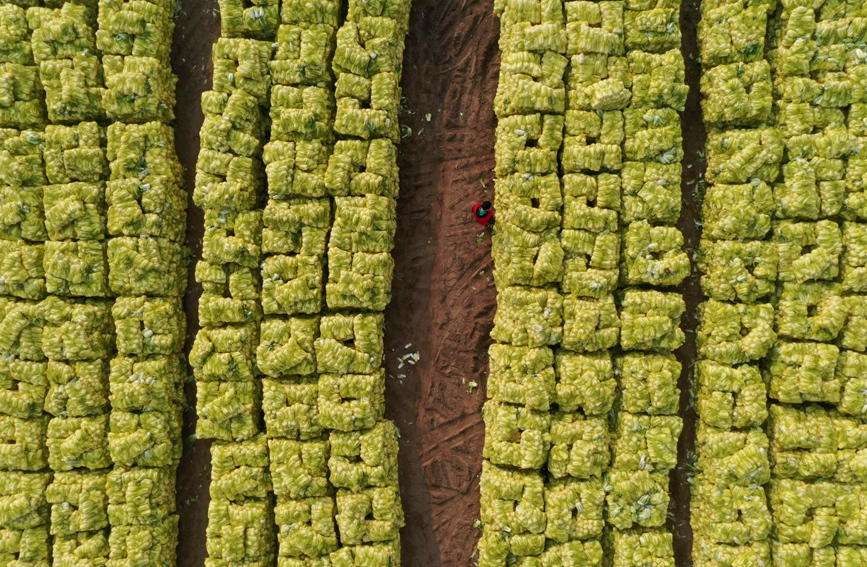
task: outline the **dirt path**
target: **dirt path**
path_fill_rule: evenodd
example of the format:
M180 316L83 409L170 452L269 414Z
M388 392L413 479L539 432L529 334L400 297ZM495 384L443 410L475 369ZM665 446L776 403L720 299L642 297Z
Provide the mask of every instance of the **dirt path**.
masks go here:
M493 196L493 151L495 120L492 108L498 72L498 21L493 15L493 0L414 0L403 78L404 110L401 120L413 130L401 145L401 195L398 204L394 298L386 313L387 415L398 424L401 433L400 476L407 525L402 532L403 567L466 567L473 564L471 556L479 534L471 525L479 515L478 479L484 431L481 415L487 369L487 349L497 294L491 277L490 236L468 218L471 203ZM187 189L192 192L201 121L200 95L211 83L210 50L219 32L216 0L180 0L182 11L177 20L173 66L179 77L176 133L179 156L186 169ZM210 471L207 441L186 442L178 480L180 523L179 566L203 566ZM698 243L692 212L696 207L691 191L700 170L686 166L697 163L696 150L703 146L697 92L692 92L685 120L685 217L681 224L690 247ZM687 469L680 468L671 485L677 502L672 526L682 536L677 539L678 566L689 564ZM186 303L190 324L190 344L196 329L195 303L200 291L192 278L192 268L199 256L202 230L202 212L190 207L188 236L192 251L191 284ZM692 445L694 419L686 410L687 427L680 446L682 464ZM194 433L194 387L188 386L189 407L186 413L185 439ZM693 45L696 17L683 19L685 46ZM696 278L684 287L691 310L698 302ZM697 63L687 60L689 83L697 90ZM678 353L683 361L695 351L691 341ZM417 365L398 361L408 353L419 353ZM698 0L688 0L685 10L697 14ZM479 385L470 392L470 381Z

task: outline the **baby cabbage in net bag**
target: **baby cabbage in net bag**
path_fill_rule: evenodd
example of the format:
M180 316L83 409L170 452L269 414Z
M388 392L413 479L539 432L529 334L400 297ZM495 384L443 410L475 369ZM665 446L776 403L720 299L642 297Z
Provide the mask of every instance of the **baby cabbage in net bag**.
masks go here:
M783 284L777 307L776 319L779 334L783 337L821 342L832 342L839 334L847 321L848 310L846 300L840 296L840 288L837 284L821 282L810 282L801 284L789 283Z
M175 87L177 80L170 67L165 65L165 60L151 57L104 55L102 59L105 76L105 90L102 102L107 118L114 121L137 122L159 121L168 123L174 119Z
M310 199L296 198L285 201L270 200L263 211L263 220L262 249L264 254L288 254L293 253L309 256L325 255L328 230L331 226L331 213L330 202L325 199Z
M630 285L647 285L672 287L680 284L690 274L690 259L683 250L684 241L683 234L676 227L661 227L651 226L647 221L641 220L629 225L623 235L623 262L621 266L621 279Z
M106 493L108 500L107 513L112 527L119 525L160 524L166 521L175 510L175 471L171 468L149 468L137 467L132 469L115 468L108 474L106 482Z
M119 353L127 355L145 356L155 354L169 354L179 352L182 348L186 333L186 319L182 311L181 301L175 298L123 297L117 299L112 307L112 315L115 325L117 349Z
M768 456L768 437L758 428L741 431L727 431L699 424L696 439L697 454L701 455L698 468L708 481L718 485L731 486L745 486L766 484L770 478L770 466Z
M657 354L627 353L616 358L615 362L622 398L622 409L631 414L674 415L678 411L680 391L677 384L683 366L671 354ZM623 419L628 419L624 413Z
M616 385L613 366L610 355L606 352L579 354L561 350L556 353L555 363L556 377L556 401L561 411L570 412L581 410L587 415L602 415L608 413L614 404Z
M48 450L48 464L54 471L70 471L74 469L83 469L96 470L111 466L113 460L109 455L109 448L107 438L109 422L108 414L88 417L58 417L51 419L48 425L46 442Z
M867 242L867 227L858 223L845 222L842 226L843 250L841 260L842 287L844 291L853 292L860 292L867 291Z
M552 289L514 286L502 290L497 294L498 306L491 335L498 342L520 346L540 347L559 343L562 337L563 327L563 297Z
M210 209L205 211L205 233L203 238L202 251L202 258L212 264L239 264L244 267L255 268L259 267L261 255L262 211L250 211L235 213L227 213L214 209Z
M166 296L183 296L187 282L185 265L188 261L185 248L180 244L161 238L141 238L119 237L108 240L109 285L115 294L132 296L141 295Z
M364 567L368 565L385 567L397 564L400 560L400 543L399 538L388 542L342 547L328 556L332 567Z
M518 114L528 114L536 112L562 114L566 106L566 91L564 81L564 74L569 61L566 57L553 51L538 53L521 50L522 45L515 45L514 50L506 48L503 52L497 91L494 103L495 112L501 117ZM514 44L521 42L513 36L501 38L501 43L508 41Z
M746 184L736 185L718 184L708 188L703 204L702 211L704 222L704 238L737 240L744 239L761 239L771 230L771 216L775 210L771 189L767 184L757 179Z
M620 323L613 297L609 296L601 299L587 299L566 295L563 299L564 310L563 319L563 335L561 345L566 349L578 352L590 352L602 350L615 346L618 340Z
M631 470L611 470L606 477L610 488L606 497L609 523L620 530L642 527L664 527L670 499L668 491L669 479L666 471Z
M679 220L681 209L681 175L682 169L680 163L632 162L625 162L620 173L622 186L623 204L620 212L622 221L628 223L643 220L653 223L673 225Z
M172 127L158 122L149 122L142 124L125 124L116 122L107 127L107 148L106 155L110 162L111 180L130 179L148 180L153 176L171 178L180 184L183 178L183 171L175 153L174 131Z
M76 471L74 472L57 472L45 492L46 498L51 507L51 533L57 536L67 536L82 532L89 532L108 528L106 481L106 472Z
M0 297L0 351L9 356L15 356L23 360L40 361L46 358L42 348L42 333L45 322L42 315L40 304L24 302L8 298Z
M691 507L695 521L696 531L713 543L742 545L754 542L763 542L767 540L773 525L764 488L758 485L742 486L719 485L707 482L700 476L693 485Z
M104 180L108 172L108 162L105 155L106 133L96 122L82 122L73 126L50 125L45 128L43 157L45 162L45 171L49 184L69 184L75 182L95 183Z
M495 148L496 164L495 170L498 177L502 178L514 173L538 175L556 173L558 169L558 154L563 138L565 120L564 116L534 114L508 117L498 120Z
M367 140L340 140L335 143L333 153L328 159L324 180L329 195L337 197L353 195L357 196L374 195L396 198L399 191L396 145L392 141L383 139Z
M49 507L45 495L45 491L51 480L51 476L47 474L12 472L1 472L0 477L3 482L0 491L0 526L10 529L21 530L43 526L48 523Z
M843 384L840 376L836 372L839 350L836 346L830 344L790 342L780 340L774 347L770 354L768 371L769 377L769 397L786 403L821 402L836 403L840 401Z
M26 15L26 6L21 6L10 3L3 6L0 10L0 28L4 29L0 35L0 61L4 62L15 63L22 65L33 64L33 55L29 37L30 32Z
M253 382L255 373L255 350L258 344L258 330L256 325L248 324L240 326L228 326L224 328L201 328L197 334L190 355L190 363L193 368L196 379L201 382L218 381Z
M334 221L329 240L329 247L338 248L346 251L375 253L390 252L394 246L394 236L396 229L396 201L390 198L374 195L352 197L338 197L334 199L335 206Z
M694 551L693 560L697 567L731 567L742 564L771 564L771 559L770 547L767 541L738 545L732 545L718 544L704 538L698 538L693 547Z
M631 103L634 108L672 108L681 112L684 110L689 87L685 84L685 71L683 57L678 48L659 54L647 53L643 51L633 50L628 53L627 58L632 75L632 98Z
M628 106L632 95L629 89L633 78L629 71L627 59L624 57L579 51L576 55L570 46L570 66L566 72L567 110L598 111L622 110ZM602 39L604 34L592 34L586 39L573 37L575 24L583 27L584 23L570 22L567 26L567 34L570 34L570 42L579 41L593 44L588 48L598 50L607 50L610 46L607 39ZM596 3L586 2L573 2L572 5L588 6L592 9L601 6L607 11L612 6L616 6L615 2ZM588 29L592 30L595 28L585 28L577 33L583 34ZM622 41L622 35L615 41Z
M720 301L741 301L749 304L765 298L774 293L776 280L778 259L777 248L773 243L761 241L748 241L744 242L729 240L716 241L703 238L700 242L697 260L698 268L701 273L701 285L704 295Z
M371 429L364 431L341 432L335 431L330 433L331 451L328 463L330 483L335 487L357 492L369 487L396 487L398 482L398 430L392 421L380 421Z
M0 470L23 471L38 471L47 467L48 450L46 444L47 417L27 420L9 416L0 416L0 440L3 444L0 448Z
M547 413L490 401L485 404L483 412L486 432L483 456L494 464L525 469L539 469L547 460L551 442L550 430L552 417Z
M129 411L161 411L166 412L185 403L183 388L186 376L182 369L182 365L178 355L155 356L144 359L129 357L117 357L111 361L110 382L110 399L112 410Z
M45 208L46 227L50 240L57 240L77 239L82 240L100 240L104 238L105 230L105 186L101 183L70 183L63 185L52 185L43 187L43 200Z
M760 370L757 366L745 365L734 367L707 360L698 361L697 378L699 384L697 406L700 419L709 426L721 429L741 429L761 426L768 416L766 387Z
M705 122L721 128L740 127L758 127L770 117L772 103L772 88L769 63L764 60L747 63L733 63L714 67L703 74L700 83L700 88L702 95L702 109Z
M684 334L680 327L680 320L685 310L683 299L679 294L646 290L626 290L620 299L621 315L621 346L627 350L646 350L655 349L676 350L684 341Z
M260 371L269 376L278 377L285 375L299 374L303 375L315 373L316 367L314 343L319 331L319 317L295 317L290 319L268 319L261 324L261 341L257 349L257 364Z
M780 221L773 226L773 237L778 249L779 263L778 280L784 282L793 282L800 283L814 279L823 280L836 279L839 273L839 261L842 250L842 237L839 225L835 222L822 220L815 223Z
M260 105L266 106L268 104L271 81L268 63L273 53L273 43L266 41L258 41L254 39L221 37L214 45L212 59L214 67L213 80L213 91L231 94L238 90L242 90L256 98Z
M682 138L680 127L680 115L672 108L649 109L629 108L623 111L625 140L624 145L624 155L627 160L638 161L653 161L665 164L671 164L681 161L683 157Z
M488 380L487 395L492 400L526 406L530 408L545 411L549 410L551 403L557 399L556 380L553 364L555 356L550 348L540 348L518 347L494 343L489 349L490 369Z
M661 1L658 6L650 6L646 8L637 6L631 6L624 13L625 46L628 51L639 50L657 53L679 48L681 43L681 32L679 24L679 6L670 6Z
M310 140L293 142L273 141L265 145L263 157L268 180L268 190L271 200L283 201L298 197L321 198L327 194L326 180L325 176L331 151L330 145L323 140Z
M585 418L578 413L560 413L552 414L550 424L550 433L542 438L547 444L550 440L550 452L547 458L548 472L555 478L562 478L567 476L580 479L599 477L608 466L610 457L608 446L610 440L607 421L599 417Z
M328 496L281 501L278 501L275 507L275 521L279 529L278 540L279 552L278 565L292 567L304 567L308 565L316 565L318 560L321 565L328 565L327 554L337 550L339 546L334 518L335 512L335 502L333 497Z
M295 315L300 314L317 314L322 308L323 282L323 263L320 256L285 255L267 257L262 264L262 307L265 314Z
M39 68L34 65L26 65L10 62L0 62L0 125L6 127L23 128L40 126L45 123L46 119L42 103L42 86L39 80ZM8 51L2 50L0 54L0 59L11 56ZM18 58L17 54L11 58Z
M343 375L321 375L319 382L319 394L318 401L320 421L324 428L342 431L357 431L373 427L384 415L385 398L384 394L385 384L384 370L380 369L377 373L370 375L347 374Z
M659 471L666 472L672 470L677 465L677 443L683 428L682 418L675 416L659 416L639 415L621 412L616 419L614 435L612 469L628 471Z
M152 57L165 62L169 59L171 50L171 40L174 30L173 3L161 0L157 2L135 0L111 0L102 3L98 15L99 28L96 32L97 47L105 54L127 56Z
M375 374L381 365L384 353L383 340L384 317L380 314L341 315L322 316L319 336L314 343L317 363L317 371L321 373L350 374Z
M211 438L226 441L238 441L250 438L259 432L257 419L260 395L254 383L240 382L207 382L198 384L197 403L197 414L198 418L196 432L197 437L205 439Z
M777 337L774 328L774 308L769 304L759 304L753 305L724 303L712 299L698 307L701 324L696 338L699 354L705 358L729 365L736 365L760 360L769 352Z
M109 400L109 370L107 361L103 360L64 363L55 361L48 362L46 376L49 387L45 400L45 411L57 417L81 417L102 415L110 411Z
M130 567L143 564L166 565L170 566L176 564L176 549L178 538L178 515L171 515L159 524L131 526L112 526L109 537L110 557L106 567Z
M622 169L622 157L621 144L624 139L624 130L623 113L617 110L601 112L568 110L565 115L565 127L561 162L565 173L610 171Z
M46 280L46 291L50 294L61 296L94 297L107 297L110 292L108 285L108 269L105 244L99 241L88 240L84 241L50 241L45 244L44 264Z
M581 1L565 2L566 34L568 39L567 54L572 55L590 53L598 53L610 55L622 55L624 51L623 36L623 22L624 6L622 2L604 2L598 3Z
M43 411L43 404L48 387L46 375L46 364L39 362L22 361L9 355L0 359L0 409L0 413L14 417L25 419L39 418Z
M335 45L336 23L318 23L298 17L299 12L288 8L284 2L284 10L292 20L297 18L298 22L284 22L277 31L277 45L273 58L269 63L270 71L274 84L285 85L315 85L332 81L330 61ZM299 11L305 8L299 7Z
M780 165L783 155L783 141L780 131L774 128L755 128L757 129L727 130L709 133L707 145L707 166L706 178L710 183L733 184L747 183L755 178L769 183L775 181L780 173Z
M263 434L239 443L214 443L211 448L212 479L209 490L212 499L225 499L235 501L240 501L250 498L266 498L271 488L271 481L269 469L269 456L267 439Z
M222 34L225 37L252 37L264 39L269 39L273 36L280 22L279 13L279 0L256 0L249 3L238 0L220 0L219 5Z
M270 438L268 442L270 453L270 471L274 492L279 500L330 496L331 491L328 479L327 461L330 448L328 441L295 441L287 439Z
M400 496L396 485L390 487L365 489L359 492L351 492L347 490L339 490L336 497L337 513L335 517L342 546L357 545L369 542L387 542L399 538L399 529L405 525L403 510L400 504Z
M535 540L541 539L544 545L544 534L547 524L544 495L545 487L539 472L535 471L525 472L502 468L483 460L480 484L482 507L481 519L485 526L485 534L507 533L514 542L516 537L521 536Z
M50 296L39 305L39 311L45 322L42 334L42 347L45 354L49 359L59 361L72 361L102 359L108 358L113 346L113 327L110 312L110 305L105 302L90 300L79 303Z
M326 301L330 309L350 309L374 311L384 311L391 299L391 289L395 262L389 253L353 253L329 246L328 259L329 277L326 286Z
M257 321L263 316L260 299L261 277L258 269L231 264L216 265L199 260L196 265L196 279L202 286L203 293L199 301L198 310L200 324L207 326L231 323L245 323Z
M112 411L108 436L109 447L112 461L117 465L129 467L164 467L175 466L182 450L180 440L182 421L182 408L178 407L165 412L150 411L139 413Z
M763 58L765 46L765 37L767 30L768 13L774 6L770 3L738 2L722 2L702 8L702 15L698 28L698 35L702 62L708 69L724 64L753 62Z
M598 478L584 481L572 479L566 479L547 483L545 490L545 508L547 523L545 534L547 539L560 543L598 538L603 534L603 510L605 494L602 481Z
M311 139L328 140L331 136L330 128L333 124L335 109L334 94L327 88L316 86L294 86L274 85L270 91L271 140L293 141Z
M282 437L304 441L318 439L322 435L323 429L320 423L318 413L318 376L306 377L296 376L281 380L262 379L263 392L262 407L266 429L270 437Z
M670 567L674 566L673 545L673 537L671 533L661 530L643 530L627 531L613 530L607 536L607 546L613 550L612 567Z
M7 240L0 240L0 293L26 299L38 300L43 298L46 293L43 264L44 248L43 244L29 244L25 241Z

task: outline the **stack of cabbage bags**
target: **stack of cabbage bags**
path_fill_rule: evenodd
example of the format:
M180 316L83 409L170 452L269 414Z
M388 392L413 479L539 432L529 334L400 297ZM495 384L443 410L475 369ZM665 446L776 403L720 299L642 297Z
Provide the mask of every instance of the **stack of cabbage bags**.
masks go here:
M699 38L703 74L701 84L703 116L708 132L706 177L708 184L702 208L703 228L699 259L702 292L709 298L700 308L697 342L699 360L696 367L698 425L696 442L697 472L692 491L693 560L700 566L770 563L771 520L765 487L770 478L769 441L764 428L768 417L766 377L761 364L776 341L774 309L769 302L777 283L778 249L770 240L775 207L771 184L778 178L784 150L783 141L772 122L772 75L765 44L769 19L776 9L776 1L750 2L723 0L703 4Z
M677 286L691 270L679 231L681 135L679 113L685 104L684 65L679 52L678 3L521 1L496 2L501 24L502 67L497 95L496 192L497 223L493 243L498 302L485 410L486 437L481 485L484 532L480 545L480 566L602 565L604 546L616 566L673 565L672 536L663 529L668 511L668 473L676 464L676 446L682 427L678 411L680 365L671 353L685 340L679 324L685 308L680 295L652 288ZM615 359L610 350L620 344L623 353Z
M43 101L44 93L39 78L39 68L32 48L26 10L20 6L9 3L0 5L0 28L3 32L0 36L0 92L0 126L4 127L25 129L44 125L46 117Z

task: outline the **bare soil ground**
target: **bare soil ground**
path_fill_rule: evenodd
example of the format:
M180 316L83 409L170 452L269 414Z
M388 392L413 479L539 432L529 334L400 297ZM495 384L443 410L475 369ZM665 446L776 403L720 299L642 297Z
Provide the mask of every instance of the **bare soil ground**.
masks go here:
M404 110L401 119L413 132L401 143L401 195L399 201L394 298L386 313L387 415L401 428L400 479L407 524L402 533L403 567L465 567L473 564L473 552L479 534L472 522L479 517L478 481L484 432L481 416L487 372L487 349L496 301L490 254L490 235L470 219L471 204L493 197L494 98L499 67L499 21L493 16L493 0L414 0L403 75ZM173 67L179 76L176 139L188 189L192 193L201 122L200 95L211 83L210 52L220 32L216 0L182 0L174 42ZM195 387L189 383L185 429L185 446L178 479L180 522L179 566L200 567L204 564L210 470L208 442L186 438L194 433ZM688 81L692 88L684 124L686 159L684 163L684 217L681 223L691 250L697 245L695 186L701 170L695 153L705 144L698 106L698 64L687 58ZM694 414L685 409L686 426L680 449L682 467L673 475L671 527L679 534L676 543L679 566L689 565L687 457L693 446ZM193 280L193 267L201 251L202 213L190 206L188 236L193 255L190 271L190 290L185 301L190 327L189 347L196 330L196 304L200 289ZM695 25L698 20L698 0L687 0L682 19L685 53L695 55ZM700 299L695 276L682 288L688 299L688 328L694 329L694 309ZM692 368L686 361L694 358L694 333L688 333L688 341L678 354L684 363L683 387ZM420 360L414 365L398 360L409 353L418 353ZM683 405L686 409L689 397L684 387Z

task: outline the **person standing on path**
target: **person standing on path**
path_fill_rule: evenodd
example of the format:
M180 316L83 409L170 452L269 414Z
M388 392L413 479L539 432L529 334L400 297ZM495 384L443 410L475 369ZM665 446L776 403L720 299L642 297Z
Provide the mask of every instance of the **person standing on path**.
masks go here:
M492 209L492 204L489 200L482 203L476 203L473 208L473 217L478 223L486 227L494 224L495 221L494 216L494 212Z

